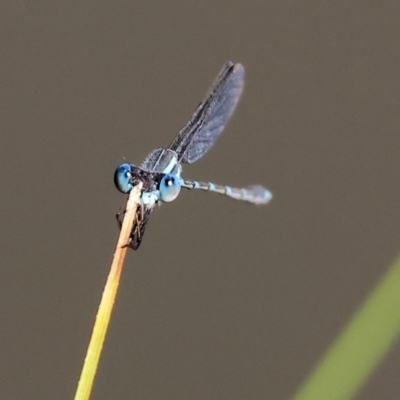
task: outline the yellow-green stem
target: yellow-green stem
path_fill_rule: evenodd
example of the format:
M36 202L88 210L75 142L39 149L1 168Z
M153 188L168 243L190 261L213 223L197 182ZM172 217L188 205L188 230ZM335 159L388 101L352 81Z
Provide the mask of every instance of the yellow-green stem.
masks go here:
M105 286L99 307L84 363L75 396L75 400L88 400L90 396L97 368L110 319L112 310L116 296L122 270L123 263L127 249L126 245L128 242L141 193L142 183L131 191L127 202L126 211L120 233L109 274Z

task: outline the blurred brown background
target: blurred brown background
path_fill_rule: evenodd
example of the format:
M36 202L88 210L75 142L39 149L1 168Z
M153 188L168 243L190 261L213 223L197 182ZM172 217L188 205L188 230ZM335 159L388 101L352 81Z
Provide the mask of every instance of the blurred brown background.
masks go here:
M138 164L153 148L168 145L191 115L226 59L244 63L247 85L237 111L215 147L198 163L184 167L184 177L235 185L262 183L274 193L274 200L266 207L253 207L212 194L184 191L176 201L154 212L139 252L129 252L92 399L288 399L297 389L400 251L399 174L400 163L399 2L176 1L166 2L105 1L2 1L0 5L0 80L1 195L0 386L2 399L72 399L118 233L114 215L126 199L113 187L112 174L123 158ZM356 399L397 399L399 391L400 345L395 346Z

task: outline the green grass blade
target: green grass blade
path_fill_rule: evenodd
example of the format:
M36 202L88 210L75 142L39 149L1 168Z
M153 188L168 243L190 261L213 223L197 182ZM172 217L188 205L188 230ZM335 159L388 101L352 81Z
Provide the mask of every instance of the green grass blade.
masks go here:
M362 306L357 312L342 333L334 342L313 372L291 400L342 400L351 399L361 388L371 374L388 352L399 334L400 330L400 256L386 273Z

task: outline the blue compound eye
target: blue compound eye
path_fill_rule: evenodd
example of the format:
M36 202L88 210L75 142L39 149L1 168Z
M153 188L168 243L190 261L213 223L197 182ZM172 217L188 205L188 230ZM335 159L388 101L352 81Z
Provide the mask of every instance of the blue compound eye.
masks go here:
M129 163L124 163L120 165L119 165L114 174L114 183L116 187L120 192L125 193L129 193L131 190L133 186L130 182L131 178L131 167Z
M175 175L173 174L166 174L161 180L159 185L160 197L161 201L166 202L170 202L174 200L178 195L180 191L181 187L180 179Z

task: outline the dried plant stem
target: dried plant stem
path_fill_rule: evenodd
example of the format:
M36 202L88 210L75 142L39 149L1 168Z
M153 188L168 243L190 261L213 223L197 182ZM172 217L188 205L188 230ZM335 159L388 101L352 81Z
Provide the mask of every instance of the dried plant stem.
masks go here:
M88 400L91 392L101 352L109 323L120 279L123 263L127 249L126 245L128 242L141 193L142 183L131 190L126 207L126 211L108 278L103 293L96 318L92 334L85 359L74 400Z

